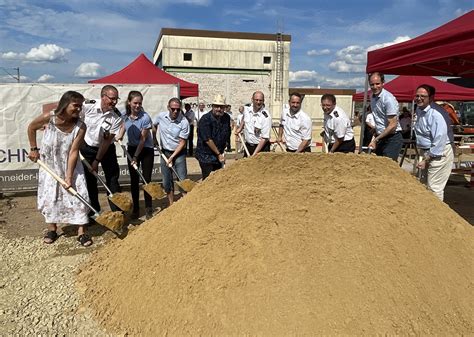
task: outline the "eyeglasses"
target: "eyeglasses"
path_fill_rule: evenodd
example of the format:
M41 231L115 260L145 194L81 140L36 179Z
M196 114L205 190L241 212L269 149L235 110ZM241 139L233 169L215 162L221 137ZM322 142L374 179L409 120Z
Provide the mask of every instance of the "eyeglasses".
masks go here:
M415 95L415 98L419 99L417 98L424 99L430 97L427 95Z
M111 97L106 94L103 95L106 96L109 100L114 101L119 101L120 99L120 97Z
M180 111L180 108L169 108L172 112L176 112Z

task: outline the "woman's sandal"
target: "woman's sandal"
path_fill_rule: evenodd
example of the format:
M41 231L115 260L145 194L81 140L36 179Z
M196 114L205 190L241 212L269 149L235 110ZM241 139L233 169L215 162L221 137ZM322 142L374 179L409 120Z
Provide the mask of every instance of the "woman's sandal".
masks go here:
M43 239L43 242L46 244L51 244L55 242L57 240L58 236L57 232L55 231L48 231L45 235Z
M87 247L91 245L92 245L93 242L90 236L86 234L80 234L77 239L82 246Z

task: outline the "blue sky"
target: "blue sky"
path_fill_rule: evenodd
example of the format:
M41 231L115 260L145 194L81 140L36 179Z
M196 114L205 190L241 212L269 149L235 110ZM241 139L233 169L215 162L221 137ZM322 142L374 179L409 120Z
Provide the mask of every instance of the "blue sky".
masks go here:
M316 0L270 1L262 0L246 1L180 0L123 0L113 1L79 0L48 0L42 1L0 0L0 82L15 82L7 73L16 74L14 68L19 67L23 82L84 83L89 79L109 74L122 68L143 51L150 59L161 28L180 28L269 33L275 33L280 26L284 33L292 35L290 70L290 86L350 88L362 88L367 50L410 39L437 27L474 8L474 0L463 0L415 1L411 0L389 1L320 1Z

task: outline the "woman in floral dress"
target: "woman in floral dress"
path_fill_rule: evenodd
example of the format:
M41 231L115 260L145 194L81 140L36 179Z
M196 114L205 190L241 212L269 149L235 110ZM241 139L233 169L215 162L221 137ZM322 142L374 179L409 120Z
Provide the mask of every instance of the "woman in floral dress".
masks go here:
M88 222L88 207L66 190L72 186L77 192L87 200L89 199L86 184L83 167L79 159L79 149L84 140L86 125L79 119L84 98L79 92L69 91L62 96L54 113L44 113L32 121L28 127L28 136L31 148L28 157L35 162L40 159L59 176L65 180L66 185L61 185L44 170L39 170L38 193L38 208L45 218L47 225L47 232L44 238L44 243L51 244L58 238L57 227L58 223L78 225L78 240L82 246L90 246L92 242L90 236L85 233L85 226ZM41 150L37 147L36 132L45 127L42 141Z

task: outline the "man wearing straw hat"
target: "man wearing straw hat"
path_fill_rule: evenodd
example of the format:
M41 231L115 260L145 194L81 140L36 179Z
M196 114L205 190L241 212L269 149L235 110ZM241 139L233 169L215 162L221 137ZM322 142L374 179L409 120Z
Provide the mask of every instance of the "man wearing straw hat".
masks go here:
M212 171L215 171L223 167L225 162L224 153L231 132L230 123L230 116L225 113L226 103L224 95L216 95L212 103L212 108L211 113L204 114L199 121L197 133L198 137L196 151L196 158L200 165L202 173L202 180L206 179Z

